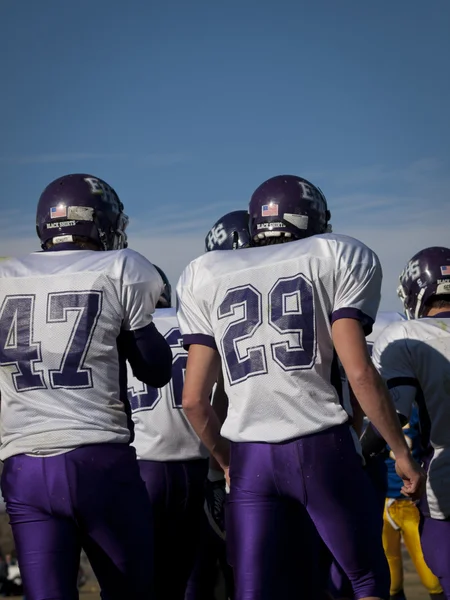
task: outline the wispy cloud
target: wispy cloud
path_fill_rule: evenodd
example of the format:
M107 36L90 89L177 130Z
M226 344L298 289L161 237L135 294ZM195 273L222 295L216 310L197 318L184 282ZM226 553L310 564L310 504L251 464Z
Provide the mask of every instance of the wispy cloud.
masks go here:
M440 171L444 167L443 162L433 157L426 157L421 159L414 161L402 167L391 168L381 164L361 166L356 168L313 170L307 173L313 182L317 182L319 186L321 181L326 181L333 186L349 186L352 188L357 188L361 186L384 185L388 183L401 186L406 184L410 185L421 181L425 177Z
M106 160L124 159L128 156L125 154L107 154L82 152L74 153L52 153L31 155L15 156L6 156L0 157L0 163L23 165L24 164L45 164L71 162L90 160Z
M188 154L175 152L173 153L162 153L154 152L139 158L139 164L146 166L157 168L158 167L164 167L171 166L189 161L191 158Z
M142 156L124 153L101 153L79 152L62 152L60 153L48 153L28 155L4 156L0 156L0 163L4 164L13 165L48 164L66 163L70 163L91 160L89 161L117 160L119 161L128 160L142 166L153 168L166 167L186 162L190 159L189 155L185 153L173 152L154 152Z
M130 222L130 232L137 232L134 234L145 236L153 235L166 236L177 233L195 233L202 232L203 238L215 222L223 215L231 211L243 208L238 204L232 204L225 202L205 203L204 205L191 207L189 203L179 204L170 204L170 207L166 206L153 207L151 213L147 214L131 215Z

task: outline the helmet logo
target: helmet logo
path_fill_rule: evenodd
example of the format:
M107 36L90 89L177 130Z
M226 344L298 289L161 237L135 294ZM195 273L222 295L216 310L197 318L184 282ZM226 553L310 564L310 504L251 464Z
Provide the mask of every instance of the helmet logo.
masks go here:
M209 233L207 239L208 248L211 250L213 249L215 245L221 246L227 237L226 233L223 226L223 223L219 223L219 224L212 228Z
M278 216L278 204L276 203L270 202L269 204L263 205L262 204L261 211L261 215L264 217Z
M87 177L83 179L89 184L92 195L94 194L102 195L107 202L111 204L115 203L116 199L116 195L113 189L107 184L94 177Z
M440 267L441 274L444 276L450 276L450 265L445 265Z
M303 182L298 182L298 183L302 190L303 198L313 200L314 198L313 191L311 187L305 183Z
M51 219L60 218L66 218L67 216L67 208L63 204L59 204L58 206L50 208L50 217Z
M402 280L406 279L410 279L414 281L418 279L420 277L421 273L418 259L413 261L410 261L407 265L402 275Z

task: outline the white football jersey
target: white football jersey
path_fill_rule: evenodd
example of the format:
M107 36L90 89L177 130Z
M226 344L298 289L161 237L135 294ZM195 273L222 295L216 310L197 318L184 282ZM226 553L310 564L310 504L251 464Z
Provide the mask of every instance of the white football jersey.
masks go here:
M121 330L137 330L149 325L164 283L157 271L143 256L129 249L105 252L80 250L36 252L22 259L13 259L0 263L0 322L1 460L20 453L43 455L58 454L83 445L110 442L130 442L130 429L124 404L127 400L126 389L121 390L119 383L119 358L116 341Z
M136 379L128 364L128 397L131 407L135 433L134 445L139 459L157 461L176 461L206 458L208 453L188 421L182 409L182 394L187 358L187 352L183 347L182 338L177 321L175 307L166 309L156 309L154 316L154 322L159 332L164 335L172 350L173 356L172 379L165 387L158 389L152 388Z
M450 312L439 316L395 323L385 329L375 342L373 353L374 363L389 387L398 412L409 418L413 402L418 404L422 427L429 428L430 443L434 449L434 455L430 465L427 486L427 495L431 516L438 519L450 518Z
M375 322L373 326L372 332L368 335L366 339L368 346L370 354L372 354L373 347L375 340L379 337L386 327L390 325L395 322L404 321L406 320L406 317L400 313L396 312L382 311L378 311Z
M228 252L218 251L209 252L190 263L182 275L177 287L179 305L178 318L185 345L197 343L217 348L221 356L226 392L229 399L228 415L222 428L222 436L236 442L258 441L279 442L320 431L348 420L335 386L340 387L340 376L331 336L331 325L334 320L344 317L359 319L369 331L379 306L382 272L377 256L361 242L345 236L325 234L283 244Z

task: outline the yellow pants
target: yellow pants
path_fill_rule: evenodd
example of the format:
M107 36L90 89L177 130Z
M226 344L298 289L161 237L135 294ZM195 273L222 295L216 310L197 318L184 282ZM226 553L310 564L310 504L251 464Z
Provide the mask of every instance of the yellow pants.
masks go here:
M391 499L387 498L385 505L383 531L383 545L390 569L391 583L390 594L394 595L403 589L403 568L401 548L401 536L403 538L405 545L423 585L425 586L429 594L443 593L438 578L433 574L425 562L421 546L419 532L419 512L416 506L408 499Z

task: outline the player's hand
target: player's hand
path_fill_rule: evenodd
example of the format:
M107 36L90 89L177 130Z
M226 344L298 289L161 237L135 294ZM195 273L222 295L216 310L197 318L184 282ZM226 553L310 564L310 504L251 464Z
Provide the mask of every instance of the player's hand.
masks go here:
M405 456L397 458L395 464L396 474L402 479L404 484L401 490L401 493L412 500L419 500L425 491L426 479L426 473L422 467L414 460L410 454L405 455Z

